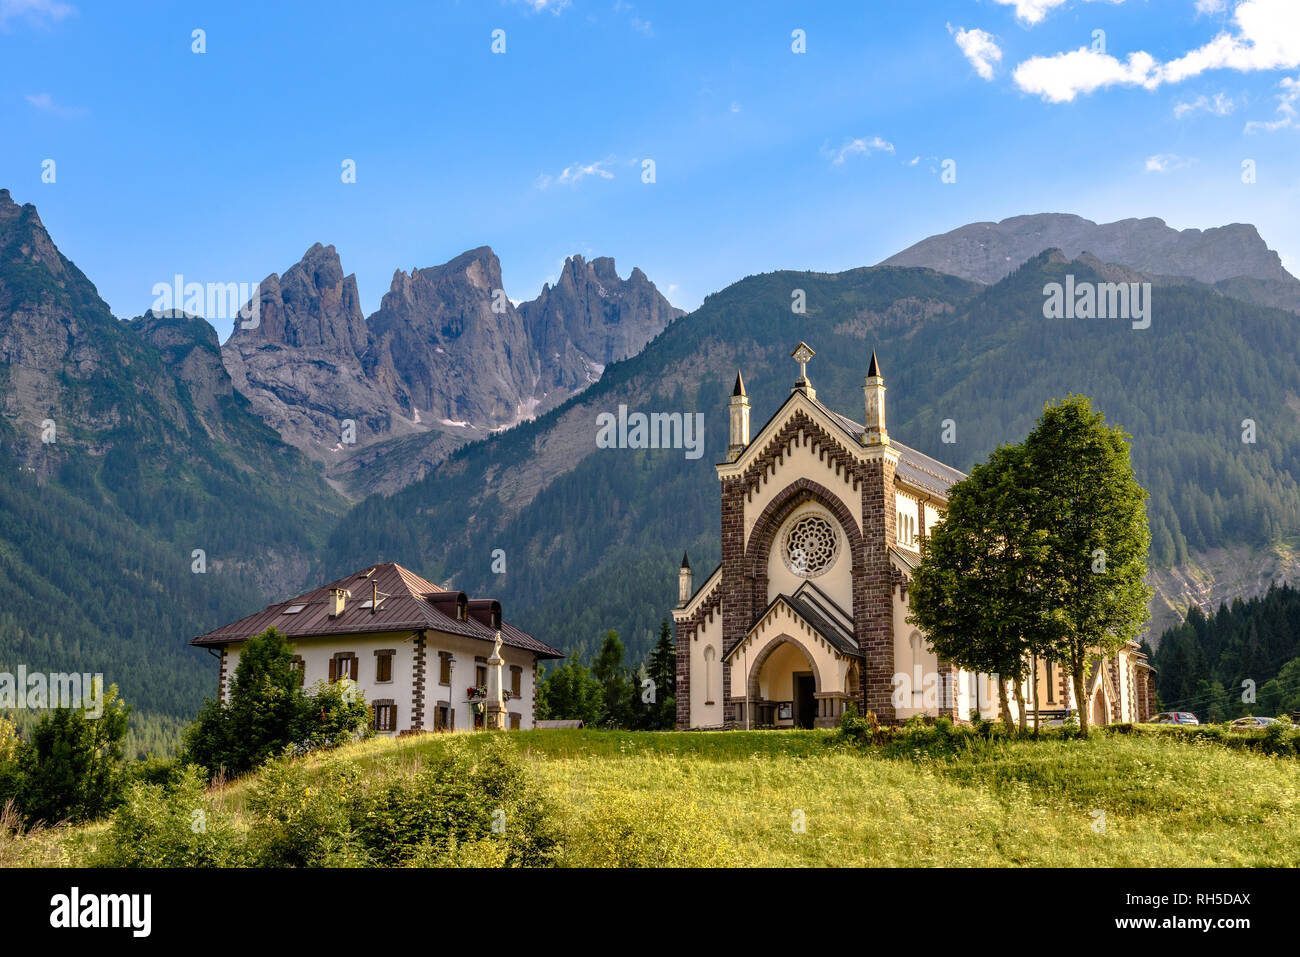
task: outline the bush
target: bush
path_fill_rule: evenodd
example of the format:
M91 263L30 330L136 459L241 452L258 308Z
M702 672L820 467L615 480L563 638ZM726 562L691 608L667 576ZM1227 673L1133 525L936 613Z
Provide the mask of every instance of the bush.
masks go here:
M352 816L360 839L381 865L392 866L447 856L450 862L501 857L508 866L539 866L549 863L559 841L552 812L512 746L500 738L491 738L477 755L464 741L450 740L426 766L411 773L394 775L365 791ZM497 845L489 854L479 842Z
M259 774L248 800L248 808L254 819L249 837L251 858L257 865L269 867L331 867L360 866L372 862L352 828L351 810L359 791L359 772L349 766L330 765L312 770L286 756L269 761Z
M40 821L51 824L66 820L75 823L98 819L120 803L125 782L123 748L130 708L118 698L117 686L111 685L104 694L102 715L89 719L82 708L55 708L42 716L31 731L30 741L16 744L9 772L0 773L0 786L13 792L18 807L28 824Z
M230 821L219 805L206 795L203 777L197 768L187 767L179 770L170 784L137 782L128 787L124 803L116 811L92 860L92 865L102 867L167 867L178 868L238 866L244 862L243 846Z

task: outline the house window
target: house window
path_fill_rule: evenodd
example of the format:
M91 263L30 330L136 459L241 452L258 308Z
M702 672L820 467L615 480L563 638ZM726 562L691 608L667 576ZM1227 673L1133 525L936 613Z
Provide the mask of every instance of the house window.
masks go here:
M451 671L452 655L447 652L439 652L439 684L450 686L451 682Z
M521 714L517 712L509 712L509 730L520 730L521 724Z
M510 670L511 674L511 685L510 689L513 696L517 698L521 696L522 671L522 667L518 666L511 666Z
M475 674L475 687L486 687L487 683L487 669L486 660L480 657L476 657Z
M391 732L396 730L397 716L397 709L391 698L374 702L373 707L374 720L373 725L375 731L382 732Z
M396 650L388 649L376 651L376 682L392 682L392 665Z
M290 671L299 687L303 687L305 676L305 663L303 658L299 655L295 655L290 664Z
M1052 661L1046 661L1047 698L1047 703L1051 704L1055 703L1054 690L1054 667Z
M333 683L343 678L347 678L355 682L357 678L357 658L353 652L338 652L331 659L329 665L329 682Z

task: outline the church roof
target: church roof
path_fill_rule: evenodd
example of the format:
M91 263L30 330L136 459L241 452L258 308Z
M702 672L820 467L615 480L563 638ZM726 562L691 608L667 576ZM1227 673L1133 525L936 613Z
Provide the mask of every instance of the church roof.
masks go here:
M308 638L334 635L417 631L426 629L492 642L496 632L483 612L500 607L493 599L468 599L463 592L445 590L396 563L380 563L303 594L269 606L259 612L192 639L190 644L198 646L218 646L251 638L273 626L290 638ZM500 630L503 645L529 651L544 659L563 658L564 654L501 619ZM329 600L332 589L345 589L352 594L345 602L343 615L329 616ZM464 599L468 610L464 621L456 616L456 606ZM380 599L376 608L368 607L373 592L377 591Z
M859 655L859 646L853 635L852 618L823 592L810 581L805 581L793 595L778 594L772 601L756 618L748 632L753 632L777 603L784 602L818 634L841 653L851 655ZM737 643L724 657L726 661L743 643Z
M910 484L936 492L946 497L952 486L966 477L965 473L942 463L931 457L898 442L891 437L889 444L900 452L900 461L897 470L899 476ZM820 407L858 443L866 430L864 426L841 414L833 411L818 402Z

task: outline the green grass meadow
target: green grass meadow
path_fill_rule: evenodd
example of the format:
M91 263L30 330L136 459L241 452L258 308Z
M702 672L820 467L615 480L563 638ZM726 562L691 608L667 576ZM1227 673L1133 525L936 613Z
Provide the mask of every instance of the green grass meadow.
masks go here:
M309 776L345 765L363 776L413 774L455 740L476 751L503 737L515 751L553 809L563 846L555 863L571 866L1029 866L1283 866L1300 866L1300 761L1176 735L1095 733L1087 740L992 740L941 752L845 746L826 731L680 733L550 730L491 735L473 733L372 740L298 760ZM105 828L103 823L80 828L55 827L13 840L0 850L0 863L76 866L88 860ZM238 826L247 816L245 802L257 775L209 791L209 798Z

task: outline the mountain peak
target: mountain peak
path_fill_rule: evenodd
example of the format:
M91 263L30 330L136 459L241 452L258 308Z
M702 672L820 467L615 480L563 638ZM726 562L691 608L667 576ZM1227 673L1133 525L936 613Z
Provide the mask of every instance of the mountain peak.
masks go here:
M249 328L243 320L235 320L231 341L243 343L271 342L280 345L323 349L342 358L356 359L365 350L367 338L354 274L345 275L335 246L316 243L307 250L299 261L281 274L272 273L258 285L258 325Z
M880 265L925 267L987 284L996 282L1045 249L1059 248L1068 260L1088 251L1103 262L1121 265L1152 275L1191 279L1209 284L1241 277L1269 282L1297 283L1283 267L1279 255L1268 247L1253 225L1238 223L1206 229L1173 229L1158 217L1130 218L1101 225L1071 213L1041 213L1010 217L999 222L977 222L926 239L882 261Z

